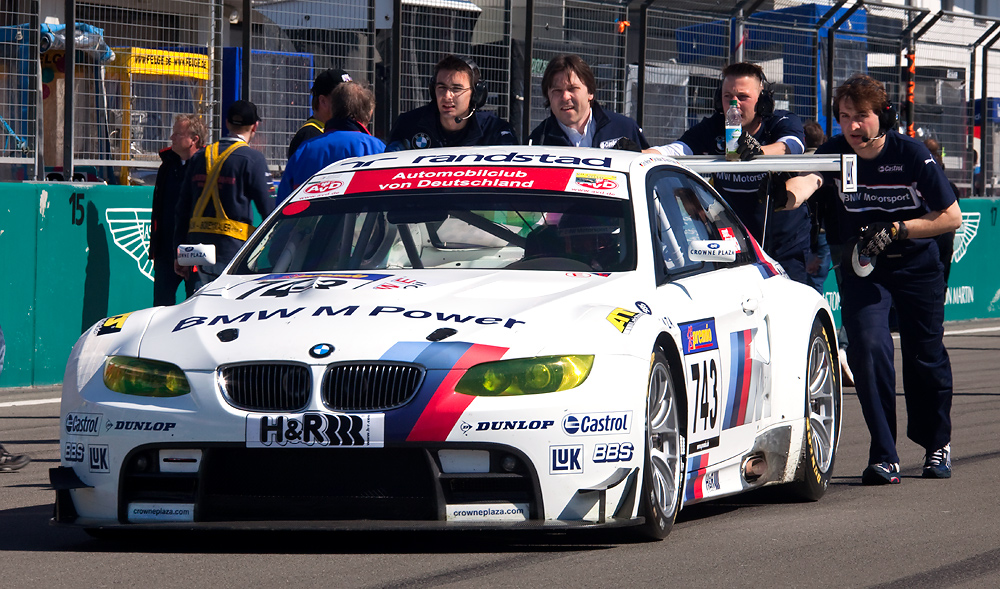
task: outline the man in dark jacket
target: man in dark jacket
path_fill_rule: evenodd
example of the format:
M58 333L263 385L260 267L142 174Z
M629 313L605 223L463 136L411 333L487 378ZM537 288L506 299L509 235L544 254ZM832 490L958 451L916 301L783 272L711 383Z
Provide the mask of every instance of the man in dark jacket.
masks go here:
M737 101L742 120L742 133L740 139L741 159L748 160L759 155L803 154L805 138L802 121L790 111L774 110L774 100L761 67L748 61L727 65L722 71L722 80L716 103L716 112L689 129L674 143L652 148L652 152L668 155L725 155L725 109L732 99ZM769 173L763 171L746 173L719 172L713 175L713 184L747 228L768 254L779 262L791 279L809 285L810 279L806 269L806 256L809 251L812 226L807 207L794 210L773 211L761 194L762 184L770 182Z
M166 306L175 304L177 288L182 279L174 270L173 262L175 257L174 241L176 209L186 170L186 163L203 145L208 132L200 117L193 115L178 115L174 120L170 146L159 153L162 162L158 170L153 194L149 251L149 257L154 263L153 306ZM186 284L186 295L191 296L193 284Z
M262 153L248 146L256 132L261 119L254 104L245 100L237 100L228 108L226 123L230 135L198 152L191 158L178 204L174 240L175 246L187 243L214 244L216 252L216 263L209 265L199 265L196 272L197 286L202 286L219 276L254 229L251 202L255 205L262 218L268 216L275 207L275 200L270 194L271 181L266 159ZM175 271L187 278L189 269L181 266L175 261Z
M430 89L431 103L400 115L391 131L387 151L441 147L492 145L516 145L518 141L509 123L496 115L481 110L486 102L488 94L486 83L482 80L479 68L471 58L447 55L436 65Z
M543 76L542 91L552 114L533 130L529 138L529 144L605 148L614 148L623 138L643 149L650 147L637 123L632 119L603 109L594 99L596 88L596 79L590 68L578 55L559 55L550 61Z
M341 69L328 69L320 74L315 80L311 91L313 115L301 126L291 141L287 151L287 157L291 158L301 143L311 138L320 136L324 132L326 122L332 117L332 92L340 83L352 81L350 74Z
M277 193L277 202L283 202L297 187L328 165L345 158L383 153L386 144L371 135L367 128L374 111L375 99L372 91L354 81L338 85L331 95L333 99L332 118L326 123L324 135L305 141L287 163Z

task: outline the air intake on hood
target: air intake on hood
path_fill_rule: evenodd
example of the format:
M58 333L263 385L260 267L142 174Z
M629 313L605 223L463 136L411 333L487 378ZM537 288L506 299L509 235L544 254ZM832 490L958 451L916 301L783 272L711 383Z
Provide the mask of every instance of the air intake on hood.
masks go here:
M219 384L226 399L235 407L253 411L293 411L302 409L307 405L310 393L310 376L307 366L292 364L242 364L219 367Z
M329 366L323 380L322 393L324 403L332 410L347 411L362 411L385 410L404 405L409 402L418 391L424 376L423 368L418 365L399 363L384 362L382 363L336 364Z

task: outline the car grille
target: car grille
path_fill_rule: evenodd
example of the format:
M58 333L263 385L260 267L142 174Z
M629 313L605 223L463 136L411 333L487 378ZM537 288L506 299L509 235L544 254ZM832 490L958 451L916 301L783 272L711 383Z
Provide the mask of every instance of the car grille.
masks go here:
M323 380L322 397L326 406L333 410L344 411L370 411L385 410L404 405L410 401L417 392L423 380L424 372L420 366L409 364L387 363L347 364L336 364L329 366Z
M233 406L250 411L293 411L302 409L307 405L310 393L310 377L308 368L304 365L286 364L239 364L219 368L220 384L224 396Z

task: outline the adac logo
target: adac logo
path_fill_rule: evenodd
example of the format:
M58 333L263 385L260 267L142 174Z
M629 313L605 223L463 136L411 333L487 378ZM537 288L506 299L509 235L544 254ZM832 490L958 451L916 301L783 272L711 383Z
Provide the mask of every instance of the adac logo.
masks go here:
M698 321L680 324L679 327L684 339L684 354L686 355L716 349L718 348L716 337L714 319L707 319Z
M310 348L309 353L313 358L324 358L329 356L334 350L334 345L327 343L320 343Z
M419 133L412 137L412 141L415 148L425 148L429 147L431 142L429 136L425 133Z

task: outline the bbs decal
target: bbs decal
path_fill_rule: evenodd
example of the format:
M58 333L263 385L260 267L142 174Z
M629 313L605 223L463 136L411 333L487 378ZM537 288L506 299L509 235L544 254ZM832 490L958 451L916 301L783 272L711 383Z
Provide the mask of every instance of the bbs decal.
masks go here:
M603 463L626 462L631 461L634 455L634 445L630 442L624 442L622 443L600 443L595 445L593 460L594 463Z
M86 444L75 442L66 442L63 451L63 459L68 462L84 462L86 451Z
M247 416L246 427L246 443L248 447L381 447L384 443L384 414L335 414L310 412L302 414Z

